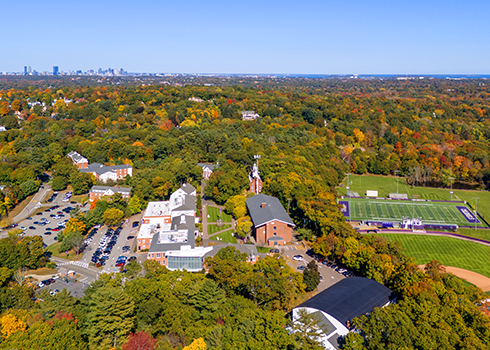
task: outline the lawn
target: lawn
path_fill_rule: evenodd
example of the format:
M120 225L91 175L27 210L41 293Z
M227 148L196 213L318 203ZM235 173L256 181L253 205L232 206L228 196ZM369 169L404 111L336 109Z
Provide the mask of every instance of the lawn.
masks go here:
M211 235L219 231L220 231L227 229L232 227L231 226L230 224L224 224L223 226L219 227L215 224L208 224L208 235Z
M231 229L216 235L210 238L210 239L221 242L237 244L237 240L236 237L232 236L232 233L235 232ZM220 238L219 240L217 239Z
M400 221L404 218L421 218L424 224L456 224L460 226L473 226L473 223L467 220L463 214L458 209L458 207L464 207L468 216L474 218L472 210L462 203L450 202L436 202L397 200L392 200L361 198L345 198L339 203L348 205L349 209L349 214L352 220L396 221ZM487 227L483 222L479 222L476 227Z
M349 180L350 192L356 192L361 196L365 196L366 190L377 190L380 197L388 197L390 193L397 193L397 181L396 177L390 176L360 175L350 175ZM423 199L450 200L450 189L422 187L413 187L405 183L405 178L398 177L398 192L407 194L409 198L418 198ZM485 220L490 221L490 191L485 191L454 190L453 200L466 201L474 208L475 202L474 197L479 197L478 202L478 212ZM343 180L342 187L337 188L338 193L342 195L346 195L346 179Z
M459 228L458 231L460 234L471 237L482 239L489 241L490 241L490 229L478 229L476 230L468 228Z
M416 235L394 234L379 234L381 236L393 241L400 241L405 249L407 255L415 258L417 264L425 264L434 259L444 265L462 268L476 272L486 276L490 278L490 247L480 244L449 237Z
M208 217L208 222L216 222L218 218L219 214L219 209L215 207L210 207L209 205L206 209ZM221 217L223 221L223 222L230 223L232 222L231 216L230 215L225 213L224 210L222 210Z
M269 253L272 248L264 247L257 247L258 252L261 253Z
M59 253L58 248L61 244L62 243L58 242L51 245L46 248L47 251L52 253L52 256L69 260L75 261L80 260L83 254L77 254L72 250L68 251L68 254L63 253Z

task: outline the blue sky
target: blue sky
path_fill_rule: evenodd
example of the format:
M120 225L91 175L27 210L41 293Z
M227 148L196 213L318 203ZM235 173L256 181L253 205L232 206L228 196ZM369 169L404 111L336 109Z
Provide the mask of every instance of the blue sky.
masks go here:
M79 1L5 1L1 5L3 35L0 36L0 71L22 71L25 64L39 71L51 71L53 65L58 65L60 70L122 68L130 72L298 74L490 74L490 0L444 1L434 0L392 1L349 0L257 1L156 1L152 0L132 1L93 0Z

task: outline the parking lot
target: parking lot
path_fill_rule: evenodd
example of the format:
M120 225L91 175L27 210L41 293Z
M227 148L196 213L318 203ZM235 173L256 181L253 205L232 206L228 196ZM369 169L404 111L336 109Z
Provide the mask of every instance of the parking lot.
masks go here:
M22 229L25 236L41 236L45 244L49 246L57 242L56 238L59 232L63 230L66 223L70 217L70 211L80 205L74 202L64 201L62 200L66 198L66 194L57 194L51 203L45 204L39 209L38 209L36 214L33 214L20 222L13 228L1 232L0 237L1 238L7 237L10 230L15 229ZM81 207L83 211L88 209Z
M317 261L318 268L321 278L321 280L318 286L318 291L320 292L347 277L341 274L335 270L332 266L327 266ZM309 262L315 258L307 255L303 249L303 251L293 250L289 250L281 249L281 253L286 259L289 265L298 272L302 272ZM294 256L299 256L297 255L301 256L301 260L293 260Z
M111 228L103 226L96 230L86 248L80 261L89 264L95 264L100 261L102 256L105 263L101 267L103 273L120 272L120 266L116 266L119 257L123 256L129 259L134 256L138 262L142 263L146 258L148 254L139 254L133 253L134 250L136 237L138 233L140 214L128 220L118 228ZM138 222L138 226L133 227L133 222ZM95 252L97 259L92 260ZM124 249L122 247L130 247ZM127 237L134 237L129 239Z

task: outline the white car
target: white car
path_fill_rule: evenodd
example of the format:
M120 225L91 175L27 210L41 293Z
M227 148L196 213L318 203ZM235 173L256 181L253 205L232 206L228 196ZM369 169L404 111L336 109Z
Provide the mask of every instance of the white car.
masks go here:
M39 289L40 288L44 287L44 283L43 282L39 282L38 287L39 285Z
M21 228L23 231L27 230L27 228L22 226Z
M302 261L303 259L304 258L300 255L294 255L292 259L296 261Z

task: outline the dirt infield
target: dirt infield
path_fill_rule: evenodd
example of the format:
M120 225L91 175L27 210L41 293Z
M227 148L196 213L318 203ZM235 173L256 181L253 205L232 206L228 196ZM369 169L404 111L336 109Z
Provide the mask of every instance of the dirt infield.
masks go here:
M460 268L449 266L443 266L446 272L453 274L478 287L485 292L490 291L490 278L472 271ZM419 265L419 269L424 269L425 265Z

